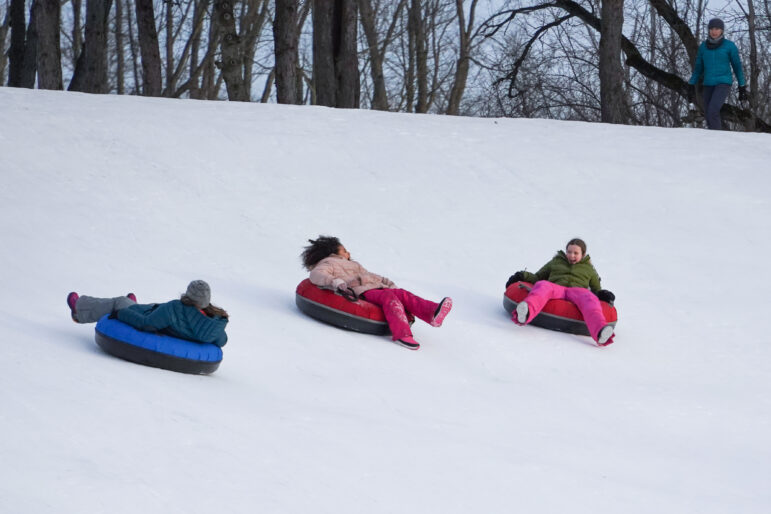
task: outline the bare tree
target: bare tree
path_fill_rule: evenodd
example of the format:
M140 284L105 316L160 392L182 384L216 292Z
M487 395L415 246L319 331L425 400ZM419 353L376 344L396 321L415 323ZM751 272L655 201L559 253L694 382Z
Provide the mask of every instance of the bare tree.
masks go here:
M136 17L142 68L142 95L156 97L162 95L161 62L158 37L156 27L153 0L135 0Z
M345 108L358 108L360 99L360 79L358 67L357 40L358 15L357 0L314 0L312 16L313 30L313 83L316 101L320 105Z
M621 124L627 123L629 118L623 86L624 80L624 75L621 63L621 40L624 15L623 17L624 0L601 0L601 18L599 52L599 72L600 84L601 116L602 122Z
M44 89L63 90L61 59L60 34L60 21L61 17L59 0L35 0L33 4L35 11L38 38L37 61L38 87Z
M0 84L1 86L4 82L7 65L6 40L10 26L10 12L8 3L6 1L6 7L5 16L0 24Z
M298 0L276 0L276 11L273 25L275 60L275 79L277 98L278 103L287 104L296 104L301 102L297 95L298 49Z
M478 0L472 0L469 9L468 23L466 20L463 0L456 0L456 8L459 37L459 53L456 65L456 70L452 88L446 113L450 115L458 115L460 110L460 104L465 90L469 72L471 55L472 31L474 24L474 18Z
M401 14L406 5L406 0L399 0L394 9L381 40L381 35L378 30L378 14L386 12L386 10L373 8L371 0L359 0L360 19L367 43L373 92L371 103L372 108L378 110L389 110L389 104L384 69L384 62L386 53L391 42Z

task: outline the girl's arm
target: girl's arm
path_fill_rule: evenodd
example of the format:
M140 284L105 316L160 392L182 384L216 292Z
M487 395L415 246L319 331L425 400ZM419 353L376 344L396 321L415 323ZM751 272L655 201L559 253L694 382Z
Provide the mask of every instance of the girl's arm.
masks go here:
M149 332L156 332L164 329L170 326L171 322L168 307L164 304L157 304L149 313L144 313L130 307L122 309L117 312L117 318L121 321L126 323L139 330Z
M690 85L695 85L704 72L703 53L703 45L701 45L698 50L696 59L694 65L694 69L691 77L688 82Z
M311 270L309 278L313 284L319 287L336 289L345 283L342 279L335 277L333 272L333 268L329 263L321 262L312 270Z
M590 290L596 294L601 288L601 280L596 270L593 266L592 269L593 273L590 277L589 286Z
M734 44L729 53L730 62L734 72L737 78L738 84L741 87L746 85L745 79L743 73L741 61L737 48Z

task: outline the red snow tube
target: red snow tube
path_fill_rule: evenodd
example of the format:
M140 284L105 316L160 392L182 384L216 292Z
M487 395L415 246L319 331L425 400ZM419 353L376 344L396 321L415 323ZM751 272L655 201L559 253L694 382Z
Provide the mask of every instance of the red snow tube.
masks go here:
M380 307L361 298L354 302L348 300L331 290L321 288L311 283L309 279L305 279L296 288L296 303L299 309L304 313L323 322L342 328L370 334L376 334L380 335L390 333L383 311Z
M575 304L566 300L552 299L547 302L543 310L532 320L530 324L544 328L581 335L590 335L581 313ZM513 313L519 303L525 299L533 285L527 282L515 282L508 287L504 295L503 306L509 314ZM610 324L615 326L617 322L617 309L603 300L601 304L606 321Z

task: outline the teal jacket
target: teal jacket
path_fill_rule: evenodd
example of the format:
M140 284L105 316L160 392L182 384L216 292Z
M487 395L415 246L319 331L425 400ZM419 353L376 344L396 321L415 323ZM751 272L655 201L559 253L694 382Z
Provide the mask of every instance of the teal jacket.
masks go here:
M693 73L688 84L696 85L700 77L704 76L703 86L714 86L720 84L733 84L732 67L740 87L746 84L737 47L732 41L724 39L718 48L708 49L706 41L701 43L698 50Z
M599 275L593 266L589 255L584 256L583 259L575 264L570 264L564 251L559 251L551 260L535 273L523 271L525 281L534 283L540 280L547 280L550 282L567 287L576 287L589 288L592 292L597 293L601 288Z
M228 321L226 318L210 318L195 307L183 304L179 299L159 304L136 304L117 311L117 319L139 330L149 332L160 332L175 337L205 343L212 343L222 347L228 342L225 327Z

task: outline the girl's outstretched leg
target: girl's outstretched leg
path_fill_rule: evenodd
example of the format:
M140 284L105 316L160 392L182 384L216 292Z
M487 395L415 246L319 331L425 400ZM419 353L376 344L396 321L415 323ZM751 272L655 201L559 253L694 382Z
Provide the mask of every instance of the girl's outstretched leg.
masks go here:
M516 323L522 325L530 323L541 311L549 300L554 299L560 299L564 298L566 288L548 281L543 280L536 283L530 292L518 306L516 311L512 314L512 320ZM520 316L526 320L521 323Z
M572 287L574 288L567 288L566 294L566 298L577 306L583 317L592 338L601 345L611 344L613 341L613 333L612 326L608 325L602 310L601 302L594 293L587 289ZM610 326L609 332L602 330Z
M131 299L125 296L110 298L101 298L86 296L77 296L77 292L68 294L68 305L70 305L72 299L75 298L74 305L74 309L70 306L73 320L79 323L92 323L97 321L103 316L135 304Z
M392 291L402 304L407 311L423 321L436 327L440 326L452 307L452 299L448 297L444 298L439 304L422 298L404 289L390 289L387 291Z
M366 300L380 306L383 310L387 322L391 331L393 340L395 341L407 338L412 338L412 334L406 312L405 307L394 292L400 290L388 289L374 289L364 292L361 296Z

